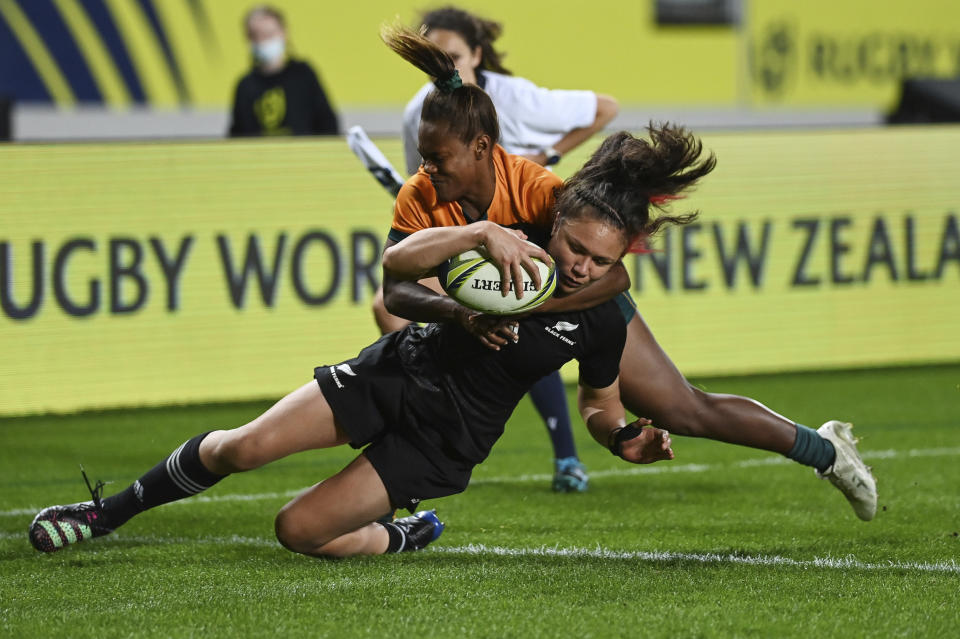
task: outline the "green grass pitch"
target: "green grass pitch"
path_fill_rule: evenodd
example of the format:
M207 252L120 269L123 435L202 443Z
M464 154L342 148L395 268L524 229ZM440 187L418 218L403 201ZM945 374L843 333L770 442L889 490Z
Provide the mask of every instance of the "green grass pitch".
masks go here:
M145 513L111 536L46 556L32 550L26 538L27 525L39 507L86 499L79 463L94 477L112 481L107 493L118 491L187 438L203 430L237 426L265 409L265 402L0 419L0 637L141 637L672 637L952 637L960 633L960 365L697 380L706 390L746 394L812 427L832 417L853 421L866 459L879 479L880 507L873 523L859 522L839 492L804 468L776 455L703 440L674 437L676 460L645 467L626 465L592 442L576 419L578 446L591 474L590 492L568 496L550 493L550 444L528 400L522 404L466 493L433 502L448 529L433 546L419 553L328 562L291 554L276 543L272 531L273 514L297 491L335 472L352 456L349 449L305 453L227 480L202 496Z

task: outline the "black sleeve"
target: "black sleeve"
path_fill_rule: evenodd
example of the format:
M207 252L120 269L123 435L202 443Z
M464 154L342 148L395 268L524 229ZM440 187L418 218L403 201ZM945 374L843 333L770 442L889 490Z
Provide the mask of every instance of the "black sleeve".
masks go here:
M309 74L311 78L313 86L313 133L321 135L337 135L339 132L339 125L337 115L333 110L317 75L312 69L308 67Z
M626 337L626 326L622 316L615 302L607 302L586 312L600 316L596 324L591 323L591 342L579 358L579 382L593 388L606 388L618 378L621 357Z

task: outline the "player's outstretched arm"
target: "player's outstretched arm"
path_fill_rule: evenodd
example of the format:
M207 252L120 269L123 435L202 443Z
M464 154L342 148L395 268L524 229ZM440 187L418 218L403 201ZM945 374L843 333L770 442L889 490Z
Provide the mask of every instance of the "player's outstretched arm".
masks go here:
M383 257L384 274L398 280L417 280L432 272L437 265L454 256L472 249L482 248L501 269L501 290L505 296L512 290L516 290L518 298L522 295L522 268L534 279L538 290L540 286L540 274L533 257L549 263L553 262L545 251L536 245L523 241L527 237L521 231L505 228L491 222L484 221L464 226L438 227L423 229L386 248Z
M450 297L441 294L417 282L418 274L425 275L443 260L482 244L470 236L488 223L479 222L466 227L444 227L420 230L398 243L388 240L383 260L383 300L386 310L392 314L415 322L455 321L489 348L496 350L517 338L512 328L513 322L507 318L485 316L461 305ZM516 233L491 224L497 231L511 237Z
M473 312L459 304L455 300L433 290L417 281L393 278L386 270L383 275L383 303L387 312L398 317L415 322L429 322L459 320L459 315Z
M587 126L570 130L559 140L553 145L553 149L559 153L565 155L588 140L605 127L616 117L619 111L619 105L616 99L609 95L597 94L597 107L594 122ZM546 163L548 159L545 153L541 152L532 156L526 156L541 165Z
M610 450L614 454L631 463L645 464L674 458L669 433L665 430L653 427L649 419L641 418L628 425L625 421L625 412L619 398L619 385L616 381L606 388L598 389L581 384L579 388L578 401L581 414L591 434L596 441Z
M664 460L672 460L674 456L671 439L668 431L651 426L651 421L645 418L640 418L628 425L622 430L610 435L612 450L616 455L615 449L619 446L619 456L630 463L644 464Z
M399 242L388 242L382 257L382 266L385 274L396 280L419 280L433 273L437 265L458 254L482 245L486 242L485 223L477 223L472 225L426 228L413 233Z
M619 385L617 379L610 386L603 388L594 388L584 384L579 385L578 398L578 405L579 411L592 437L599 443L606 446L609 434L616 429L626 425L624 408L619 398Z

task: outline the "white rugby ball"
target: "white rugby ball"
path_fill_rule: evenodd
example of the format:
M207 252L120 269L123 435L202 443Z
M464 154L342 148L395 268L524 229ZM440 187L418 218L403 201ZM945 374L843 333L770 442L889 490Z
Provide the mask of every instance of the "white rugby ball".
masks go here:
M468 308L488 314L505 315L525 313L543 304L555 292L556 282L555 267L536 258L532 258L540 272L541 288L536 290L533 279L526 270L522 269L524 291L522 297L518 299L513 289L506 297L501 294L501 276L499 268L484 252L477 250L469 250L451 258L437 268L437 275L443 288L449 296Z

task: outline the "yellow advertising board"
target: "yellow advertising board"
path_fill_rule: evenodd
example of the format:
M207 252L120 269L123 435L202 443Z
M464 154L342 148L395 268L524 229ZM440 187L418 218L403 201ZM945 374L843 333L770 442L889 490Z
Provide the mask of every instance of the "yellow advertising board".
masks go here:
M913 2L897 2L809 0L801 3L784 0L763 0L746 3L751 104L772 106L875 107L887 112L899 97L903 78L954 78L960 76L960 4L949 0L917 0Z
M389 225L390 202L340 139L300 140L285 139L180 144L46 145L0 147L0 383L0 415L89 408L276 397L310 379L314 366L346 359L378 336L368 306L380 277L378 256ZM629 260L638 307L665 348L686 374L732 373L959 360L960 356L960 180L960 128L711 135L704 142L719 156L718 168L691 198L678 204L702 210L700 224L664 235L653 253ZM589 148L563 160L566 174L583 161ZM382 140L387 156L400 157L398 140Z
M698 374L746 373L790 369L817 370L828 368L960 360L960 159L956 152L960 131L957 127L712 135L705 142L718 154L718 167L686 203L703 211L699 224L671 231L657 242L658 251L635 259L632 292L642 313L669 354L684 372Z
M392 205L340 139L309 141L284 140L229 143L32 146L0 148L0 267L4 283L0 321L0 412L59 410L122 404L148 404L279 395L311 378L313 366L347 357L378 335L368 307L379 276L379 252L389 226Z
M752 0L745 2L739 26L659 25L654 1L594 0L586 12L582 2L571 0L520 3L510 0L465 0L457 5L505 25L498 45L510 70L547 88L590 89L617 97L625 107L647 105L718 107L768 106L890 109L904 77L960 75L960 4L950 0L915 0L911 2ZM250 56L242 25L243 15L255 2L101 0L96 2L4 0L0 3L0 26L9 73L0 75L0 90L18 101L49 103L62 107L94 103L121 110L130 107L228 109L237 80L250 69ZM291 55L308 60L318 70L334 106L342 111L401 107L424 81L424 75L386 49L377 36L382 24L397 21L414 26L421 12L432 5L414 0L372 0L335 6L310 0L276 0L273 4L286 14Z
M258 2L160 0L117 0L36 2L32 0L1 0L0 5L0 34L7 38L3 51L14 74L0 74L0 88L19 101L52 103L64 108L79 104L100 104L119 109L131 107L229 109L238 79L251 68L251 58L242 23L245 13ZM457 6L504 24L504 32L496 47L507 54L505 65L515 73L549 88L593 90L617 96L623 103L730 104L736 96L737 37L733 29L658 29L652 3L596 0L587 12L578 0L518 3L512 0L466 0ZM332 4L311 0L279 0L269 3L285 13L291 55L308 61L318 71L333 105L340 110L393 108L399 110L427 79L422 73L388 50L377 36L382 25L396 21L416 27L421 12L444 4L405 0L369 0L365 2Z

